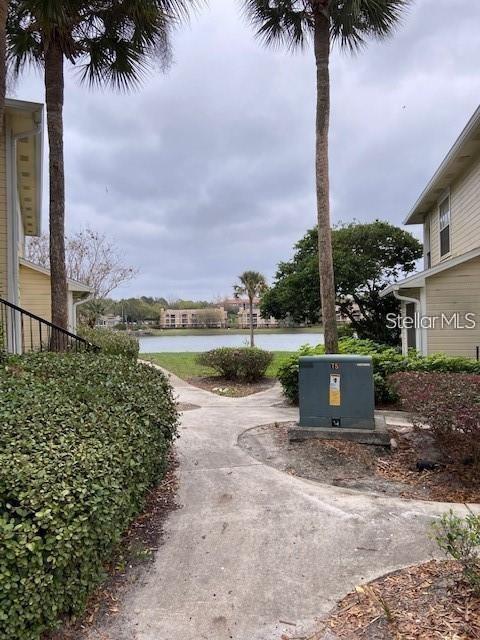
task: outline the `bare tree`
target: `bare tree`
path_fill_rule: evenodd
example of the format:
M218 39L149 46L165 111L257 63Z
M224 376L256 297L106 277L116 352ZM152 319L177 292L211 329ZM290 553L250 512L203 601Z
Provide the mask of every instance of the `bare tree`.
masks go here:
M65 238L67 276L71 279L86 284L92 288L94 298L104 298L119 286L131 280L138 274L138 270L130 266L125 265L115 244L103 234L88 228ZM50 268L49 240L48 235L45 234L37 238L29 238L26 249L26 256L28 260L46 268Z

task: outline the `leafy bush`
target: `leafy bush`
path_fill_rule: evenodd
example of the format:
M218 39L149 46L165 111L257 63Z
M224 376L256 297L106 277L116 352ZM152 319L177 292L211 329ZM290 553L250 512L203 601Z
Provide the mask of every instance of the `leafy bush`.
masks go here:
M349 323L342 323L337 326L338 339L339 338L344 338L353 337L355 334L355 330L351 324Z
M225 347L212 350L198 355L196 360L199 364L213 368L215 371L228 380L243 380L247 382L253 382L263 378L268 367L271 363L273 359L273 353L256 348L249 347L239 348L227 348Z
M403 355L395 348L380 344L367 339L341 338L339 342L339 353L348 354L368 355L372 357L375 388L375 399L377 403L394 403L398 398L395 390L389 382L389 377L393 374L400 371L451 372L480 373L480 362L459 357L451 357L440 354L424 357L413 352L407 357ZM292 355L279 369L279 379L282 385L285 396L293 403L298 403L298 371L299 357L303 355L320 355L324 353L323 344L313 347L306 345Z
M168 448L176 433L177 413L171 389L165 376L159 371L126 358L92 354L44 354L9 359L0 372L0 635L3 640L37 640L42 632L54 626L62 614L73 614L81 610L88 595L102 576L102 564L111 554L122 533L141 508L148 488L160 479L165 469Z
M471 512L464 518L456 516L451 509L448 513L444 514L439 522L432 525L435 540L442 551L456 560L462 565L465 577L472 587L480 594L480 516Z
M404 358L393 348L377 344L370 340L364 340L353 338L341 338L339 342L339 353L348 354L368 355L372 357L374 372L376 402L386 402L394 400L391 389L386 385L385 378ZM284 395L294 404L298 404L298 383L299 357L309 355L321 355L325 353L323 344L313 347L305 345L287 359L279 368L278 376L282 386Z
M104 328L91 328L84 326L79 329L79 335L99 347L103 353L111 355L119 355L128 357L133 359L137 359L139 351L139 344L138 339L126 333Z
M389 379L399 396L403 407L414 415L415 423L420 424L426 423L431 427L432 433L442 448L451 456L472 456L480 469L480 375L453 373L402 372L395 374Z

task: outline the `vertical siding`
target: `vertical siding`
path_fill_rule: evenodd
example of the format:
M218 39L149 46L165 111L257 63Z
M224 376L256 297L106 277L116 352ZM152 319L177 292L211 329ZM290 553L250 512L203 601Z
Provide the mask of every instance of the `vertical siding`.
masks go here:
M5 132L3 129L0 133L0 297L6 298L7 294L7 210L6 187L6 168L5 145Z
M458 355L471 358L475 357L475 347L480 344L480 257L426 279L426 295L427 307L426 312L429 317L439 316L443 313L448 316L457 312L462 316L466 313L472 313L476 315L477 325L475 329L455 329L451 327L440 327L428 329L427 334L428 354L440 352L450 355Z

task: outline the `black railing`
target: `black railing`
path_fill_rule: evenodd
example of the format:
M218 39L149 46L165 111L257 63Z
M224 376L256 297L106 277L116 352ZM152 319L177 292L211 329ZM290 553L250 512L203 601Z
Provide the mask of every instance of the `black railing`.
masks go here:
M19 354L34 351L50 351L73 352L99 351L100 348L81 337L5 300L0 297L0 352Z

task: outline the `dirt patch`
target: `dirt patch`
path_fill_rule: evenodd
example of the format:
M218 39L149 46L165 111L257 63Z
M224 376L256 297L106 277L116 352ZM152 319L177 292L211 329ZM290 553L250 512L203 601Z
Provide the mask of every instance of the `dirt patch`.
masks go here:
M161 483L148 493L143 513L135 519L123 537L111 560L105 567L106 579L90 598L84 613L79 619L66 621L59 630L45 635L42 640L114 640L98 630L108 625L108 621L121 613L121 602L128 588L138 582L144 574L146 565L153 563L155 553L161 544L164 523L169 513L177 507L175 500L177 485L176 468L178 464L174 450L172 450L169 457L168 469Z
M290 474L331 485L413 499L452 502L480 502L480 487L474 476L474 469L467 464L454 464L444 460L436 448L429 432L410 430L404 427L390 432L398 447L392 451L384 447L367 445L350 442L312 439L302 442L288 443L288 430L295 422L262 425L244 432L239 439L239 445L260 461ZM435 469L417 471L417 461L433 462Z
M344 598L330 616L322 622L322 628L308 640L344 639L351 640L471 640L480 638L480 598L463 579L460 565L452 561L432 561L401 570L359 587Z
M198 405L189 403L177 403L177 407L180 412L182 412L199 409L202 408Z
M265 379L252 383L228 380L222 377L215 376L209 377L192 377L187 380L190 384L222 396L229 397L243 397L264 391L274 386L276 380L272 379Z

